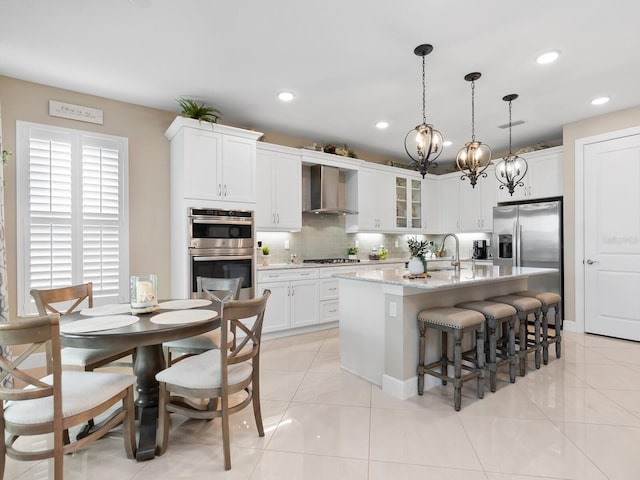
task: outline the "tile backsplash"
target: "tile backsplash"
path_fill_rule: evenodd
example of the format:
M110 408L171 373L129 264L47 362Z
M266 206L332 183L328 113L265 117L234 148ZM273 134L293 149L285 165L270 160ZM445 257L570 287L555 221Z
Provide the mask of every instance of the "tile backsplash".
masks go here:
M291 263L291 255L295 254L298 260L309 259L346 257L348 248L354 246L358 242L359 258L367 260L369 251L382 245L388 250L388 259L409 259L409 254L406 239L412 235L372 233L345 233L345 216L323 215L302 215L302 230L298 232L257 232L257 240L270 247L271 264ZM467 233L458 235L460 242L460 257L470 258L473 240L490 239L490 233ZM421 239L432 240L438 245L442 242L442 235L416 235ZM447 240L447 250L452 253L454 249L454 240ZM258 251L258 262L262 254ZM284 248L287 241L289 248Z

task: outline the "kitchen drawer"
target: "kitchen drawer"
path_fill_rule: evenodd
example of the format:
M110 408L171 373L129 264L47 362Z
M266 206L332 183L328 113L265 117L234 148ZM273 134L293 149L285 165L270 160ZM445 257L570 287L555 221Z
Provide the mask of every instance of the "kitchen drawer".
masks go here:
M339 320L339 300L334 300L332 301L324 301L320 303L320 317L319 322L322 323L335 321Z
M331 278L329 279L320 279L320 299L321 301L325 300L336 299L339 297L339 280Z
M257 283L271 282L288 281L311 279L318 279L318 268L291 268L293 269L269 270L261 270L257 272Z

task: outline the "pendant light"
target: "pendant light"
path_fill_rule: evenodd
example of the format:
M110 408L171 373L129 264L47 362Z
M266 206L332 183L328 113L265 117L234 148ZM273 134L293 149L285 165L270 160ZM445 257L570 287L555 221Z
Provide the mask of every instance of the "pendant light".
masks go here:
M503 97L503 101L508 102L509 116L509 151L508 155L500 160L496 165L495 174L500 184L499 188L503 189L506 187L511 195L513 195L515 187L520 186L524 186L523 179L527 173L528 167L526 160L512 153L512 101L518 98L518 94L510 94Z
M426 55L432 52L433 46L429 44L424 44L414 48L414 54L418 56L422 57L422 124L418 125L405 136L405 149L413 164L418 167L423 179L430 168L437 166L436 160L442 152L443 146L443 138L440 132L431 125L426 122L425 108L426 104L425 59Z
M471 104L472 132L472 140L464 145L457 153L456 162L458 169L464 173L460 179L469 178L472 187L475 188L478 178L488 176L484 172L491 163L491 150L489 146L475 139L475 81L481 77L481 73L477 72L473 72L468 74L463 78L471 83L472 100Z

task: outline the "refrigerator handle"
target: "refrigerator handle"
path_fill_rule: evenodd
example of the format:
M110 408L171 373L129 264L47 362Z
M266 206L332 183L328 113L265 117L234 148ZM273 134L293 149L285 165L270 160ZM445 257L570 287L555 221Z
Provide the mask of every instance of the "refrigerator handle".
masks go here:
M521 257L522 251L522 225L518 222L518 229L517 236L518 234L517 249L517 266L522 266L522 261Z
M513 222L512 231L512 265L517 267L518 245L517 228L518 224L517 220Z

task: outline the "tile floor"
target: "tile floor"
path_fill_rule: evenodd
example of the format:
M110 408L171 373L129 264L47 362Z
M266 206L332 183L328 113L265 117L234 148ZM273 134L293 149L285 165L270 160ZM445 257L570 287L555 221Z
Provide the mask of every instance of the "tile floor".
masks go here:
M640 344L595 336L565 332L562 360L551 355L550 363L511 384L503 371L496 393L487 392L483 400L476 399L471 385L464 390L462 411L452 410L452 386L432 388L422 396L403 401L385 395L378 387L340 370L338 329L264 342L262 357L262 401L265 438L258 438L250 408L232 417L232 471L224 472L219 419L209 422L174 417L167 454L142 464L126 459L118 432L65 459L65 479L191 479L196 478L263 479L313 479L376 480L391 479L540 480L547 479L624 480L640 479ZM49 474L48 462L7 462L5 479L46 479Z

